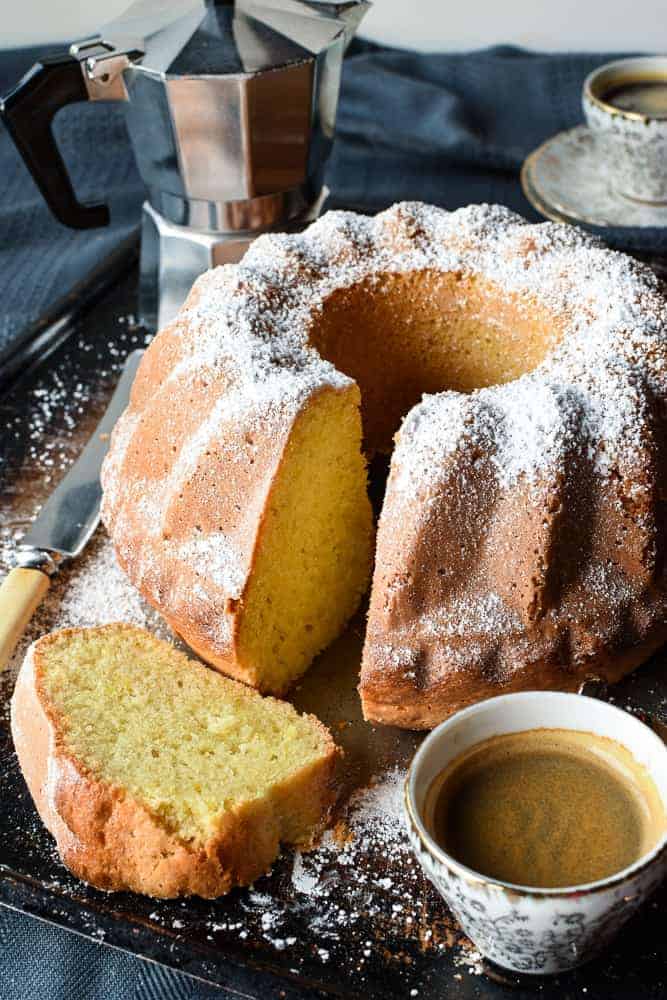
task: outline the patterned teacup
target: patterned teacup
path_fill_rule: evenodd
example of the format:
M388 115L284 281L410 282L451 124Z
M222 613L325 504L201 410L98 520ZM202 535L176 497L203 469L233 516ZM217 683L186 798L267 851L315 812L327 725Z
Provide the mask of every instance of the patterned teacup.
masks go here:
M609 943L618 930L658 886L667 872L667 832L651 851L623 870L598 882L555 889L542 889L516 885L486 877L462 865L444 851L433 838L425 818L429 790L434 780L453 759L491 736L542 728L589 732L618 741L648 770L667 809L667 747L650 728L631 715L607 703L580 695L550 692L525 692L489 699L462 711L445 721L426 738L413 760L406 783L405 804L409 836L415 852L425 872L446 901L466 934L485 957L505 968L522 973L545 974L561 972L589 960Z
M604 165L614 190L634 200L658 204L667 203L667 116L653 112L624 109L610 102L609 96L615 89L654 82L667 83L667 57L654 56L618 60L604 65L591 73L584 82L582 100L585 118L599 145Z

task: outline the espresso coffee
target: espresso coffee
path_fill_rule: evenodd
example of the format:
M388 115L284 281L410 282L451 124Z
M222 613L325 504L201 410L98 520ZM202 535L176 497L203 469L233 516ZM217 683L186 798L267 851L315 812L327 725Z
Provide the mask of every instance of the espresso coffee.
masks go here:
M604 96L604 102L622 110L638 113L653 118L667 118L667 79L639 80L613 86Z
M605 878L632 864L656 844L667 828L667 819L658 790L649 774L620 743L593 734L559 729L538 729L494 737L478 744L454 760L434 781L427 800L426 821L436 842L455 860L487 877L524 886L550 888L583 884Z

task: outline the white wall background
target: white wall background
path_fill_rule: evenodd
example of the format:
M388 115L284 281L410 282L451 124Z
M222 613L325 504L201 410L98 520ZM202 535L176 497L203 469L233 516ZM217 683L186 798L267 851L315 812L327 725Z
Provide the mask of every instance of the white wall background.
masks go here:
M568 49L667 51L667 0L376 0L364 23L362 34L390 44L428 49L465 49L503 42L508 42L545 50ZM0 0L0 47L81 37L117 15L128 5L128 0Z

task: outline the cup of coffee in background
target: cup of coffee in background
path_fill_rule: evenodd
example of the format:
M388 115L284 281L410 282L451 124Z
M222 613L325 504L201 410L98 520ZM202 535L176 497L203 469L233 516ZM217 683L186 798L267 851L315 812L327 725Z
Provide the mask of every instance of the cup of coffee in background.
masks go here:
M617 192L631 199L656 204L667 203L667 57L655 56L619 60L606 64L589 74L584 83L582 101L586 122L599 143L611 184Z
M594 957L660 883L667 872L667 746L637 718L607 703L578 695L552 692L526 692L492 698L451 716L428 736L413 759L406 785L405 805L410 841L426 873L480 952L498 965L521 973L544 974L565 971Z

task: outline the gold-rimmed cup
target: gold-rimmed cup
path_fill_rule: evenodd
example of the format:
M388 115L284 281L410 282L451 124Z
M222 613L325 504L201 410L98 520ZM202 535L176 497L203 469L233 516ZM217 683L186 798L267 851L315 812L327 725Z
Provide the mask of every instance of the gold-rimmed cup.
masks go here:
M610 102L608 96L623 86L651 83L667 83L667 56L652 56L617 60L603 65L588 75L583 86L582 103L585 119L599 147L601 165L606 172L611 185L615 191L635 201L657 204L667 204L667 116L623 109Z
M542 975L562 972L585 962L597 955L667 875L667 829L652 849L622 871L593 883L552 889L516 885L483 876L455 860L432 838L429 790L444 768L461 754L492 736L537 729L563 729L595 734L619 742L652 777L667 812L667 747L651 729L632 715L602 701L575 694L548 692L525 692L492 698L457 713L436 728L423 742L410 767L405 788L405 809L410 842L425 872L481 954L502 967L516 972Z

